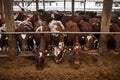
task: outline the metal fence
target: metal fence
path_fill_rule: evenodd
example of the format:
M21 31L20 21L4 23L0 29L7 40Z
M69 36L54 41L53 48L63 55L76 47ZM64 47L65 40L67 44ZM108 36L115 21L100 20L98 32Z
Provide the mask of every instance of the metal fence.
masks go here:
M120 32L0 32L0 34L50 34L54 33L61 34L120 34Z

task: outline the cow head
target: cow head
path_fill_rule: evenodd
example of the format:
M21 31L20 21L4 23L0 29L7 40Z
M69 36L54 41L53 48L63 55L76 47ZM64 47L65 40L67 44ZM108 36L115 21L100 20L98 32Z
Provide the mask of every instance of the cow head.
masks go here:
M94 38L95 38L93 34L88 34L87 36L86 34L85 41L86 43L84 48L85 50L89 50L92 49L94 42Z
M55 58L55 63L60 63L62 61L64 54L63 55L63 50L59 49L61 48L55 47L54 46L54 51L53 51Z
M23 52L24 51L29 50L30 47L28 45L29 41L32 40L32 34L21 34L17 36L17 39L19 43L19 46ZM17 32L31 32L33 30L32 23L28 21L24 21L20 23L19 23L17 28L16 29ZM27 18L27 20L28 20L28 19Z
M75 42L73 46L74 57L75 59L74 63L78 65L79 63L80 65L80 60L79 62L80 58L80 55L82 50L81 49L81 44L79 42L78 36L76 36Z

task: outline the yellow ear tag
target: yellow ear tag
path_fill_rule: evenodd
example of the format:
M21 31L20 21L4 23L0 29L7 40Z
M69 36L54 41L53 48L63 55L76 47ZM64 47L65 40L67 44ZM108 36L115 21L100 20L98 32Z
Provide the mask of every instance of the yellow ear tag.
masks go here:
M47 52L47 56L50 56L49 52L48 54Z
M28 37L31 38L31 36Z
M96 38L94 42L97 42L99 40L97 39Z
M66 52L66 50L65 48L63 52Z
M98 26L99 24L100 23L95 24Z
M71 48L69 48L69 51L71 51Z
M85 39L84 35L83 37L82 35L82 39Z

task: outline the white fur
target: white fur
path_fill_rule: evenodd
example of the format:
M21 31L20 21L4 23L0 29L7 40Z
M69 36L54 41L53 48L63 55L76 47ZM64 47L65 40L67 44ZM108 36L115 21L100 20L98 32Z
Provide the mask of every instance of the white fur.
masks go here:
M120 21L120 16L118 18Z
M62 30L65 30L65 28L61 21L57 21L60 25L62 28Z
M40 31L38 30L43 31L43 26L39 26L36 30L36 32Z
M1 46L0 48L0 52L2 50Z
M64 44L64 42L59 42L58 47L59 48L62 50L63 50Z
M3 29L3 31L6 31L6 24L2 24L2 26L0 28L0 33Z
M25 39L26 38L26 34L21 34L22 39Z
M50 27L51 32L60 32L55 28L59 27L55 24L58 23L59 23L62 29L64 30L65 28L61 21L53 20L49 23L49 29ZM59 35L54 33L52 35L57 37Z
M53 18L54 20L55 16L54 14L53 14L51 14L51 18Z
M75 46L74 49L78 49L79 47L80 46Z
M39 58L41 58L43 54L42 52L39 52Z
M88 35L87 38L89 40L93 37L90 35Z
M52 31L53 25L54 27L56 23L59 23L63 30L65 29L65 28L61 21L53 20L49 23L49 27Z
M61 51L58 47L54 47L54 55L57 57L60 53Z
M0 28L0 32L1 32L3 31L1 30L6 31L6 24L2 24L2 26ZM1 33L0 35L0 39L2 37Z

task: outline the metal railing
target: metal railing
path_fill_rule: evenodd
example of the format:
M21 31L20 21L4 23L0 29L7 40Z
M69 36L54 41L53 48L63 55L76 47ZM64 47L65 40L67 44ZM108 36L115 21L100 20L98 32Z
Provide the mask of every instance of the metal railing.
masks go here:
M60 34L120 34L120 32L0 32L0 34L51 34L55 33Z

